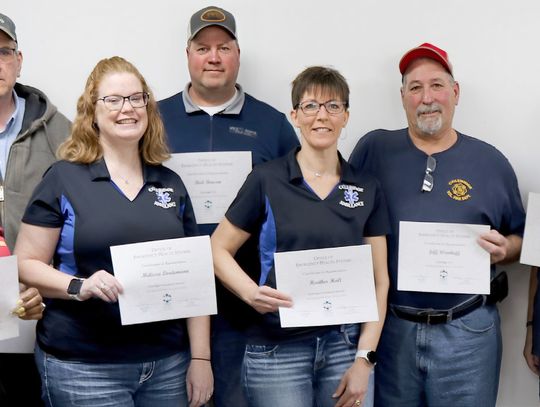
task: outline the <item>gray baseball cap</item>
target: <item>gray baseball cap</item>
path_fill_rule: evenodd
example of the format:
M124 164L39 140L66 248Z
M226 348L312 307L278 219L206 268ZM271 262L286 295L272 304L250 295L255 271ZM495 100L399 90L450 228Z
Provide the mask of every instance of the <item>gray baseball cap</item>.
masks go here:
M233 15L227 11L221 8L213 6L209 6L202 9L193 14L190 20L188 28L188 41L190 41L203 29L209 26L218 26L226 30L235 39L237 39L235 19Z
M10 38L16 42L17 42L17 39L15 25L11 19L5 15L1 13L0 14L0 30L6 33Z

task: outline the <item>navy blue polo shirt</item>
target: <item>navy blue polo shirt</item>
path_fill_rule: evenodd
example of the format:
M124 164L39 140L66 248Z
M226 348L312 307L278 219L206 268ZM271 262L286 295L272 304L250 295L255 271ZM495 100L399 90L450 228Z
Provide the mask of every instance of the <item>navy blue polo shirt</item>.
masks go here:
M320 199L304 180L296 158L299 148L292 151L286 156L258 166L250 174L227 212L226 217L231 223L259 239L259 253L260 267L259 284L275 288L274 253L279 252L337 247L363 244L363 238L385 235L389 232L389 225L386 205L379 183L375 178L362 174L355 170L339 155L342 175L340 181L325 199ZM270 342L303 338L317 331L332 329L330 327L304 328L281 328L278 313L269 313L259 316L257 323L249 330L250 343L268 344Z
M54 257L54 267L68 274L85 278L102 269L114 275L109 247L117 245L198 235L197 227L191 203L183 183L177 174L162 166L143 165L144 186L134 200L130 201L112 181L104 161L100 160L92 164L79 164L63 161L53 164L36 188L22 219L23 223L50 228L61 228L61 233ZM43 316L37 327L37 340L43 350L61 359L89 362L138 362L154 360L168 356L187 348L187 338L184 320L175 320L125 326L121 325L118 303L111 304L98 299L91 299L81 302L71 300L51 299Z
M197 106L191 99L188 92L190 84L183 91L159 102L159 107L166 131L171 152L176 153L230 151L251 151L253 166L282 156L299 145L298 137L285 115L269 105L244 92L241 86L237 84L237 94L233 101L223 111L211 116ZM220 282L216 285L219 314L224 317L237 328L244 328L255 314L253 310L223 287ZM252 278L258 274L256 253L257 249L257 242L250 238L238 251L235 258L244 268L253 272ZM200 233L211 235L218 224L199 224Z
M414 145L406 128L397 131L375 130L360 139L349 160L352 165L374 174L381 183L388 203L392 232L388 239L389 272L391 281L388 301L392 304L423 308L448 309L468 299L471 295L401 291L397 291L399 240L399 221L409 221L478 224L488 225L504 235L523 234L525 218L516 176L508 160L494 147L482 141L459 133L456 143L447 150L432 155L436 160L436 167L433 173L434 185L432 192L421 192L428 156Z

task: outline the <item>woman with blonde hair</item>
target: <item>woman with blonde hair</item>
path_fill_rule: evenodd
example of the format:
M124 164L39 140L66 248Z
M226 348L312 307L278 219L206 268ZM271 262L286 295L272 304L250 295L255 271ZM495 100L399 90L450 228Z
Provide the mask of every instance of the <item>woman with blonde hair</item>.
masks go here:
M117 301L123 289L113 273L110 246L197 235L197 227L189 197L179 176L160 164L168 157L163 128L152 93L139 71L123 58L113 57L99 62L88 78L83 95L79 99L71 136L59 149L60 161L52 166L37 187L25 213L15 251L19 258L20 280L39 289L50 302L37 328L36 361L41 374L43 399L48 406L199 406L211 397L213 382L209 359L209 317L201 317L122 326Z

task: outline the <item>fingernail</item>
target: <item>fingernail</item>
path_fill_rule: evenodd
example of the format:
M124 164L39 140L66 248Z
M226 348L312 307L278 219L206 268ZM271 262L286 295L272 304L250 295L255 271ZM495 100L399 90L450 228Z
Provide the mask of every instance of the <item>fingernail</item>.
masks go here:
M19 299L16 304L18 306L22 305L23 304L23 300L21 299Z

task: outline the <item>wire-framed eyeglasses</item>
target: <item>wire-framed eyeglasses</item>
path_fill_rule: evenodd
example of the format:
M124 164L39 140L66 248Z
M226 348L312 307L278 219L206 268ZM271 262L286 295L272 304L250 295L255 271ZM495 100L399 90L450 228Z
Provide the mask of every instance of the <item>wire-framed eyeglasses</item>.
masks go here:
M333 115L337 115L344 112L348 106L348 103L346 102L337 101L333 100L322 103L319 102L310 100L312 101L305 101L300 103L295 106L295 110L296 109L300 108L306 116L313 116L317 114L322 106L324 106L328 114Z
M99 101L103 101L106 108L110 111L118 111L122 109L126 100L128 100L130 104L133 108L140 108L145 107L148 103L149 98L149 94L145 92L138 92L129 96L113 95L105 96L96 100Z
M433 174L436 168L436 163L437 165L436 159L430 155L427 158L426 168L422 186L421 191L424 192L431 192L433 188L434 184L434 179L432 174Z

